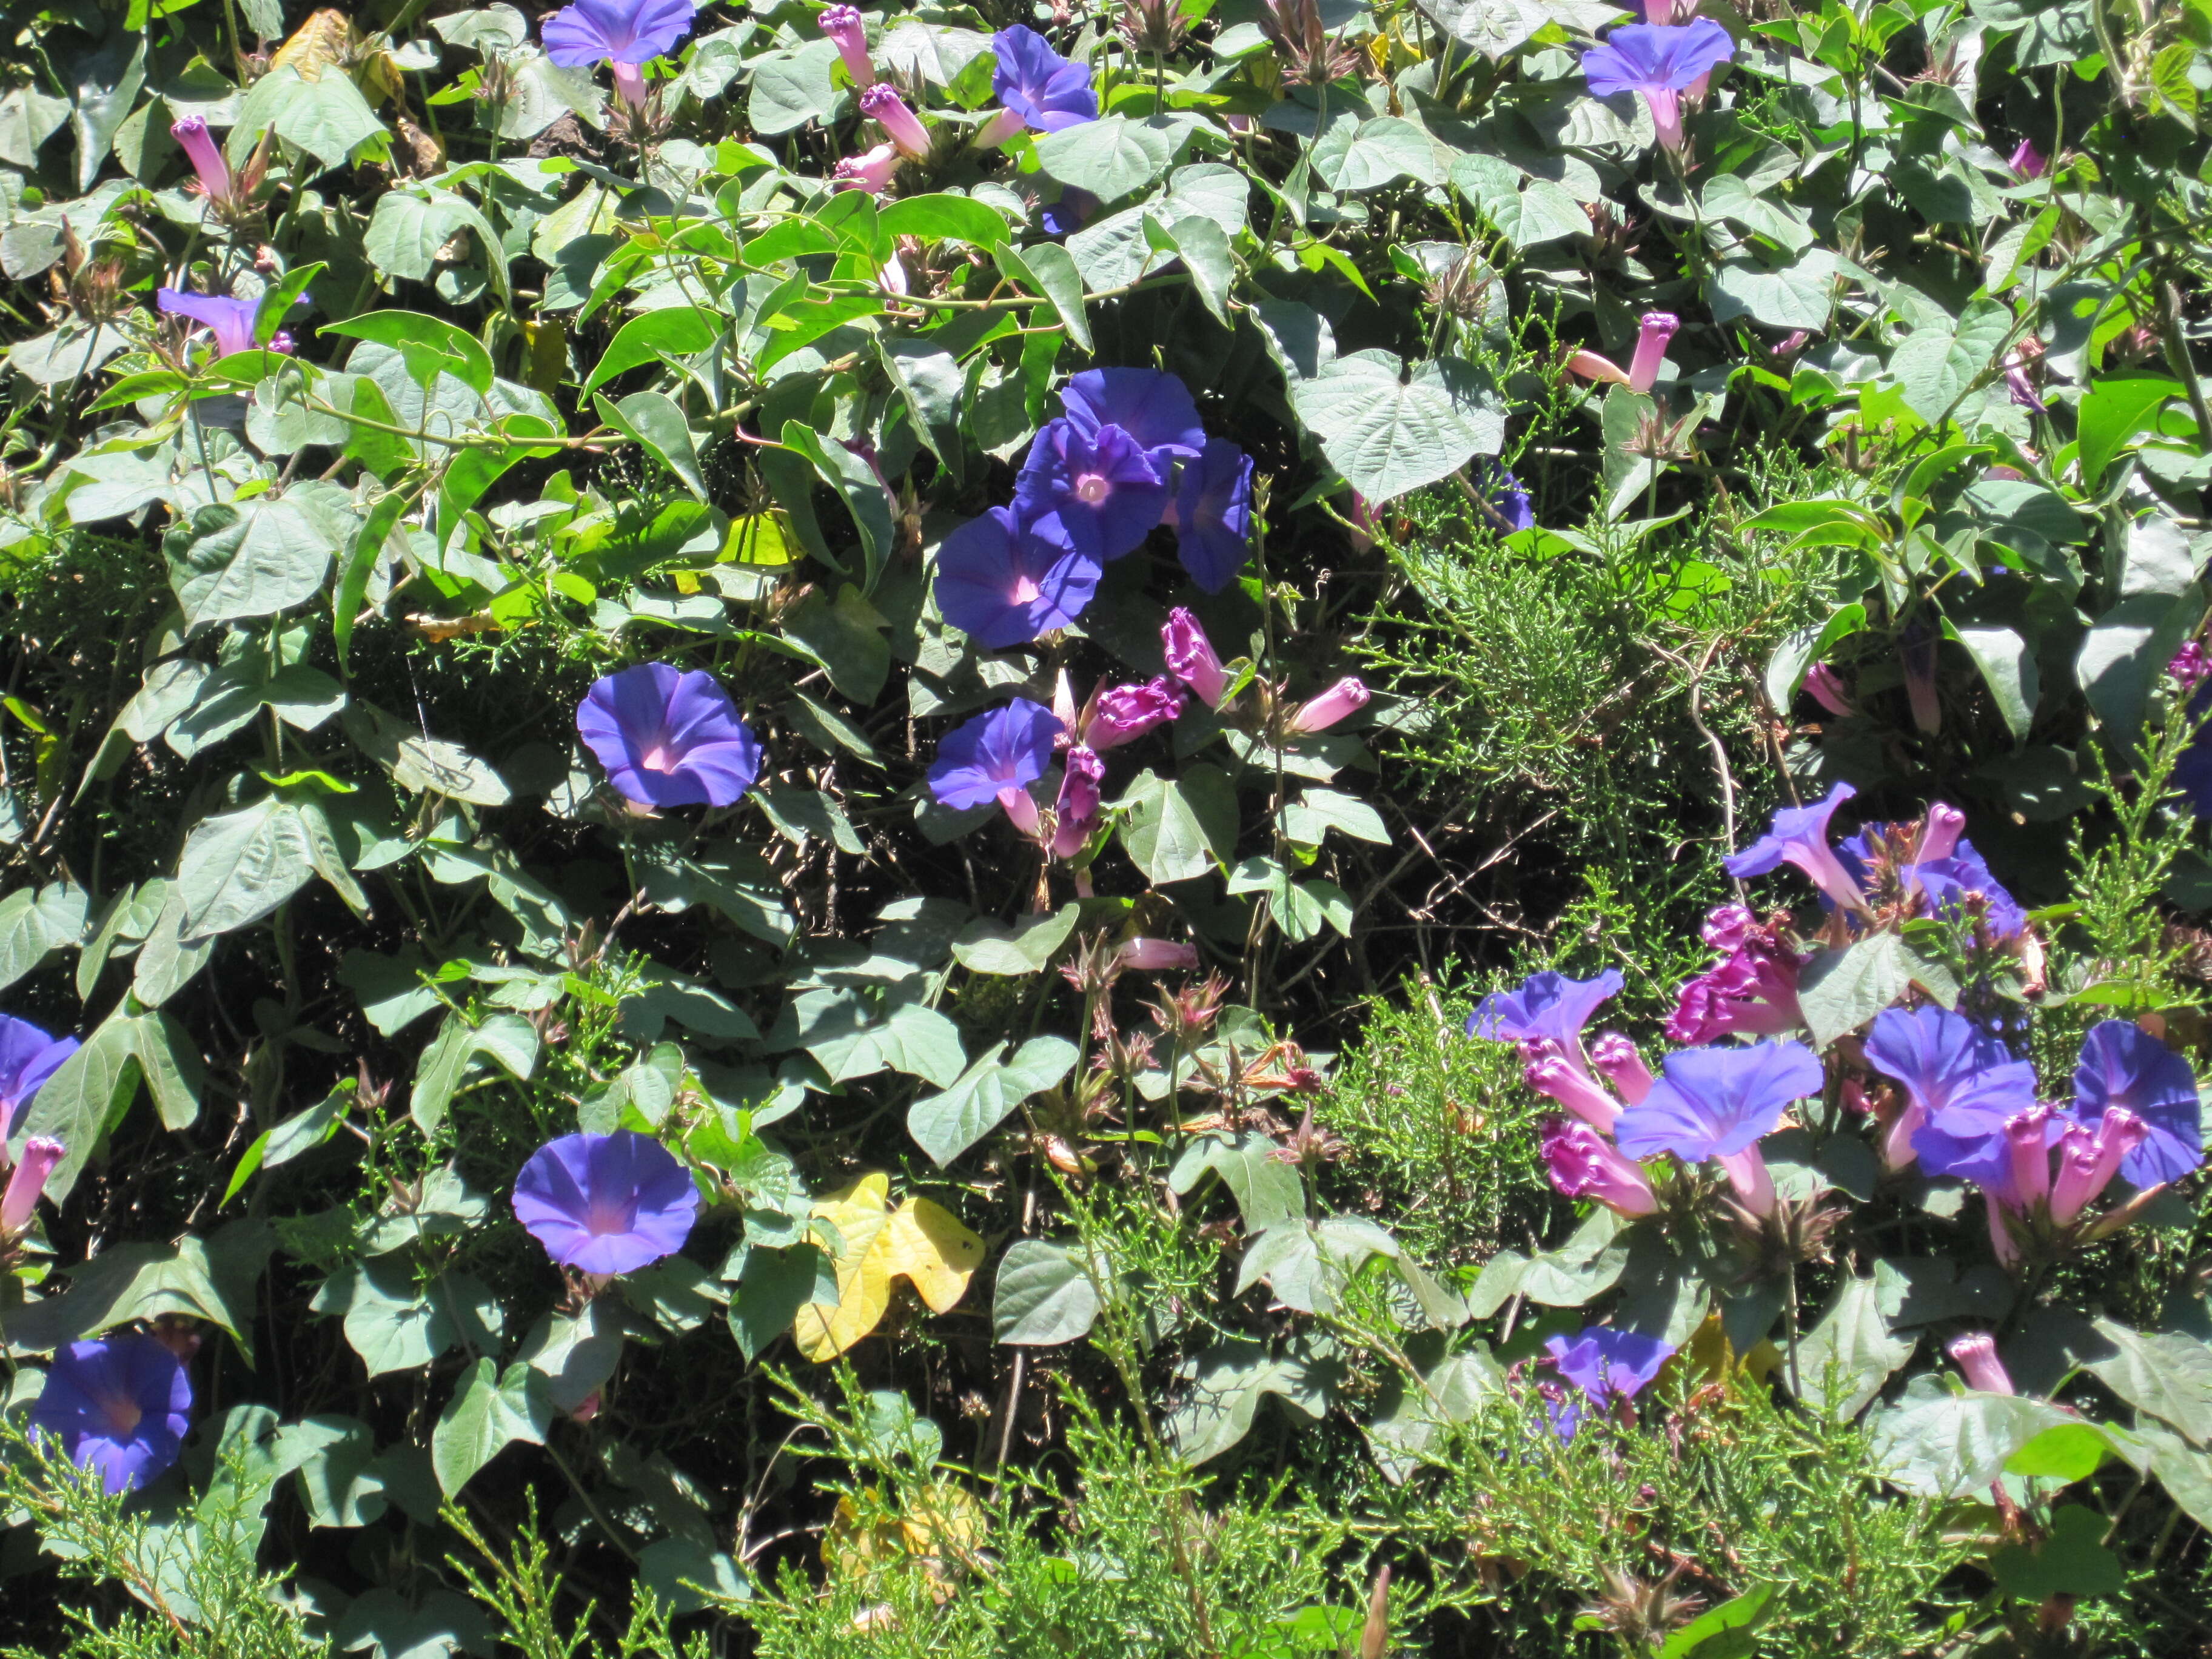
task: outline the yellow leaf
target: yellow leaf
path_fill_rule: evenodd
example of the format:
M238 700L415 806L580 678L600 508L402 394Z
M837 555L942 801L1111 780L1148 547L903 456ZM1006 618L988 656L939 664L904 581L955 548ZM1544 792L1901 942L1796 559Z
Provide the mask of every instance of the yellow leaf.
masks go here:
M733 520L720 557L720 561L759 566L780 566L791 563L795 556L781 514L772 510Z
M948 1565L969 1563L982 1540L986 1518L975 1496L953 1482L936 1480L914 1493L904 1513L885 1514L879 1488L867 1487L858 1497L841 1497L820 1547L823 1564L835 1577L866 1579L903 1560L918 1559L930 1577L932 1592L941 1601L951 1590ZM864 1519L863 1504L875 1517Z
M802 1352L818 1364L846 1352L873 1329L889 1307L891 1279L907 1276L932 1310L945 1313L958 1303L984 1254L983 1243L948 1212L928 1200L910 1199L895 1212L889 1209L889 1177L881 1172L866 1176L848 1188L815 1204L811 1212L836 1231L838 1299L835 1304L809 1304L800 1308L793 1333Z
M314 12L299 29L276 50L270 61L271 71L291 67L305 82L316 82L324 68L343 62L351 45L350 26L345 14L335 9L326 9Z

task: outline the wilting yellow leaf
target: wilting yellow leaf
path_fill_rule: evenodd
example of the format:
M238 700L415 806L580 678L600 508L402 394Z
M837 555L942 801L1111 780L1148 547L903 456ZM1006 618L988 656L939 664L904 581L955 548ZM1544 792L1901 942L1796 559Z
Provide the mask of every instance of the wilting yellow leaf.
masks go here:
M525 372L526 383L550 398L556 395L568 370L567 335L563 322L558 318L528 320L522 325L527 347Z
M313 14L270 58L271 70L291 67L304 81L316 82L325 68L343 62L350 45L350 25L344 13L327 8Z
M722 561L759 566L781 566L792 562L795 556L781 514L771 510L732 520L720 556Z
M823 1565L840 1577L865 1577L908 1558L922 1561L940 1601L951 1591L948 1566L971 1558L984 1535L984 1517L981 1504L971 1492L951 1481L936 1481L915 1492L906 1510L895 1516L881 1515L879 1490L867 1487L860 1497L879 1515L873 1522L863 1522L861 1505L851 1495L841 1498L821 1545Z
M933 1311L946 1312L959 1302L984 1255L983 1243L944 1208L926 1199L910 1198L894 1212L889 1206L889 1176L876 1172L814 1205L812 1213L835 1230L839 1243L835 1262L839 1298L835 1304L809 1304L800 1309L793 1327L794 1340L809 1358L821 1363L844 1352L874 1329L889 1307L892 1279L906 1276Z

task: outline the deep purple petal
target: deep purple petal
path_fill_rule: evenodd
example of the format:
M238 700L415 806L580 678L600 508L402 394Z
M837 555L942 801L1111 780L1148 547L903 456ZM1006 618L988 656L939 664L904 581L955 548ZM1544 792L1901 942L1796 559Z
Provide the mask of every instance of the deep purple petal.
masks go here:
M1176 509L1179 558L1201 591L1218 593L1235 580L1248 555L1254 464L1238 445L1225 439L1210 439L1198 459L1186 463L1179 483Z
M2109 1107L2124 1106L2144 1121L2148 1132L2142 1142L2123 1160L2122 1174L2139 1189L2176 1180L2198 1167L2203 1160L2199 1098L2195 1074L2185 1059L2130 1022L2109 1018L2093 1026L2084 1038L2075 1077L2077 1118L2093 1127Z
M1620 991L1625 982L1620 970L1610 969L1584 982L1549 969L1537 974L1511 992L1494 993L1486 997L1471 1015L1467 1026L1468 1036L1514 1042L1550 1040L1565 1048L1576 1042L1597 1007Z
M596 682L577 709L579 735L605 769L614 787L628 799L655 807L703 804L726 807L741 798L758 772L759 746L720 685L703 670L684 673L665 663L652 663L629 668Z
M1187 459L1200 455L1207 441L1191 394L1179 376L1150 368L1110 368L1085 371L1072 377L1062 392L1065 416L1085 437L1094 437L1104 426L1119 426L1147 451L1165 448Z
M56 1352L30 1419L34 1427L58 1441L65 1455L81 1468L96 1469L110 1492L136 1489L173 1463L188 1426L192 1397L188 1374L176 1354L148 1334L129 1334L70 1344Z
M1075 554L1058 535L1057 525L1024 529L1012 508L994 507L949 533L939 550L934 592L939 611L948 621L989 649L1003 649L1072 623L1090 602L1100 575L1098 562Z
M1887 1009L1875 1018L1863 1047L1869 1062L1903 1086L1909 1098L1942 1129L1960 1135L1981 1134L2000 1128L2006 1119L2035 1104L2037 1079L2032 1064L2015 1059L2003 1043L1961 1015L1931 1006L1917 1010Z
M1665 1152L1692 1163L1743 1152L1775 1127L1790 1103L1820 1091L1826 1076L1819 1059L1802 1043L1791 1042L1689 1048L1668 1054L1645 1100L1626 1109L1615 1127L1616 1143L1630 1157L1644 1158Z
M1110 424L1087 436L1069 416L1042 428L1015 483L1015 511L1019 520L1097 562L1110 561L1133 550L1164 518L1169 497L1162 468L1129 432Z

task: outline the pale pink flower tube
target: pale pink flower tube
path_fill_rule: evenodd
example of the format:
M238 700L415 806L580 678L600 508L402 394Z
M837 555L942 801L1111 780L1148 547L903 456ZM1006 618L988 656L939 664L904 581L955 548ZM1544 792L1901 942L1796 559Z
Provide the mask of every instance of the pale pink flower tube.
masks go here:
M1648 393L1655 385L1668 345L1680 327L1680 319L1672 313L1656 312L1644 314L1640 320L1639 337L1627 374L1626 384L1637 393Z
M862 190L872 195L879 195L889 187L902 159L896 145L887 141L856 156L840 159L832 175L836 188Z
M228 165L204 118L190 115L173 123L170 130L194 167L204 191L211 201L228 202L233 198L234 184Z
M1310 734L1327 730L1351 716L1368 702L1371 695L1357 677L1347 677L1292 713L1287 729L1293 734Z
M928 155L932 147L927 130L892 87L879 82L863 91L859 102L863 113L877 121L902 154L910 159L921 160Z
M11 1237L21 1232L31 1223L52 1170L66 1155L66 1146L61 1141L44 1137L33 1137L26 1143L21 1161L15 1167L3 1194L0 1194L0 1234Z
M1972 1332L1954 1338L1947 1346L1947 1351L1965 1375L1969 1385L1978 1391L2008 1395L2017 1393L2008 1370L1998 1356L1993 1338L1986 1332Z
M877 78L867 49L864 23L860 12L854 6L841 4L827 7L817 21L823 34L835 42L854 85L864 89L875 84Z
M1622 1111L1621 1104L1601 1088L1590 1077L1559 1055L1547 1055L1527 1064L1523 1078L1530 1087L1554 1100L1597 1131L1610 1136Z
M1188 944L1154 938L1139 937L1125 941L1115 951L1115 958L1122 967L1142 971L1191 970L1198 967L1200 959L1195 947Z

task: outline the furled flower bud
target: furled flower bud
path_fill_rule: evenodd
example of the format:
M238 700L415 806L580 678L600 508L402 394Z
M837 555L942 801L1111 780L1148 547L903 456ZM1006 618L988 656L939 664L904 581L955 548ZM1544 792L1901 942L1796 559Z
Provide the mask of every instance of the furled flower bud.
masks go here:
M1700 937L1709 946L1723 952L1733 952L1741 947L1750 933L1757 925L1757 918L1748 908L1740 903L1719 905L1709 912L1700 928Z
M1648 393L1655 384L1668 344L1680 325L1679 318L1672 313L1652 312L1641 317L1638 340L1627 372L1627 384L1633 392Z
M932 145L927 129L893 88L879 82L860 93L860 104L862 112L877 121L902 154L910 159L921 160L929 154Z
M834 170L833 182L838 189L858 189L877 196L888 188L902 158L896 144L887 142L855 156L841 159Z
M1589 1059L1595 1068L1607 1079L1630 1105L1640 1104L1652 1086L1653 1078L1632 1040L1617 1030L1601 1033L1590 1046Z
M1815 664L1807 673L1803 682L1804 689L1829 713L1839 718L1847 718L1856 713L1839 677L1829 664Z
M1931 804L1924 817L1921 837L1912 857L1914 863L1924 863L1952 857L1966 824L1966 814L1946 803Z
M1167 670L1210 708L1219 708L1229 680L1223 665L1199 620L1187 608L1172 609L1162 632Z
M2123 1159L2142 1144L2148 1133L2148 1126L2134 1111L2113 1104L2103 1113L2094 1133L2080 1125L2069 1127L2060 1144L2062 1164L2051 1192L2051 1216L2055 1225L2069 1227L2105 1188L2118 1172Z
M1182 688L1172 679L1163 676L1148 682L1114 686L1095 696L1080 740L1097 751L1136 740L1157 726L1174 720L1180 714L1183 698Z
M1123 968L1144 971L1194 970L1199 966L1199 953L1192 945L1160 939L1140 937L1124 941L1116 951L1116 958Z
M1947 1345L1948 1352L1965 1375L1970 1387L1980 1391L2011 1396L2017 1392L1998 1354L1993 1338L1986 1332L1976 1331L1956 1337Z
M1549 1055L1530 1061L1524 1069L1524 1079L1530 1087L1552 1098L1593 1127L1607 1134L1612 1133L1623 1108L1589 1076L1561 1056Z
M2046 1127L2051 1115L2048 1108L2039 1105L2005 1119L2003 1129L2008 1156L2011 1207L2026 1212L2047 1201L2051 1188Z
M1055 830L1051 849L1057 858L1070 858L1083 848L1097 824L1101 784L1104 773L1103 763L1091 749L1077 745L1067 752L1064 765L1063 779L1055 813Z
M55 1166L66 1156L66 1146L61 1141L44 1137L33 1137L28 1140L0 1199L0 1236L12 1237L24 1231L33 1218L47 1180Z
M1657 1204L1645 1171L1587 1123L1551 1115L1541 1125L1541 1149L1547 1175L1557 1190L1568 1198L1590 1198L1624 1216L1633 1218L1652 1213Z
M228 167L204 118L190 115L173 123L170 130L195 168L203 191L211 202L230 205L234 200L234 183Z
M862 15L856 8L843 3L829 6L817 19L823 34L835 42L854 85L864 89L875 84L877 78L867 49Z
M1347 677L1295 711L1291 716L1287 729L1291 734L1310 734L1327 730L1349 717L1369 702L1370 694L1358 678Z

